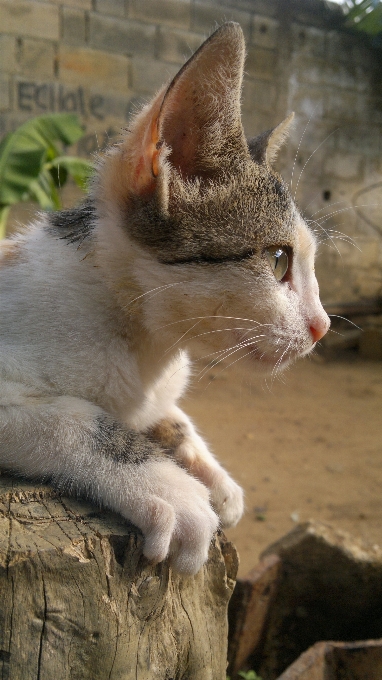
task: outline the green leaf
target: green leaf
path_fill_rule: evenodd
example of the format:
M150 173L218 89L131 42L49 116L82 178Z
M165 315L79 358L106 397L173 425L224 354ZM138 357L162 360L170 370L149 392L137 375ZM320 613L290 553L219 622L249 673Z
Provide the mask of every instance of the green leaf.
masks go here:
M83 130L77 117L72 114L53 114L35 118L28 121L21 126L14 132L7 135L0 144L0 204L9 205L24 200L28 197L31 184L36 181L45 163L53 160L62 154L60 148L56 146L56 141L64 145L71 145L83 135Z
M6 234L6 225L10 209L9 206L0 206L0 240L5 238Z
M382 33L382 5L381 0L363 0L359 2L352 0L351 4L347 11L347 20L346 25L366 33L371 36L377 36Z
M86 189L89 178L93 171L94 167L91 162L78 157L68 156L61 156L54 159L50 165L52 169L56 168L60 170L64 170L73 178L77 185L84 189Z
M30 198L38 202L41 208L48 211L60 209L61 207L61 203L59 195L50 172L45 168L39 175L39 177L31 183L30 190Z

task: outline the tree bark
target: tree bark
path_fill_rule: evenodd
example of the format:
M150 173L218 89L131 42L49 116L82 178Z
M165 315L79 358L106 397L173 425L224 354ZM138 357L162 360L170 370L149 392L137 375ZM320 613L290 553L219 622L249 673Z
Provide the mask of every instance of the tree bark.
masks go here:
M87 503L60 496L47 486L39 486L0 476L0 680L226 680L227 608L237 570L237 553L220 532L212 542L208 562L195 577L181 577L173 572L166 562L153 566L142 555L143 538L138 530L113 513L100 510Z

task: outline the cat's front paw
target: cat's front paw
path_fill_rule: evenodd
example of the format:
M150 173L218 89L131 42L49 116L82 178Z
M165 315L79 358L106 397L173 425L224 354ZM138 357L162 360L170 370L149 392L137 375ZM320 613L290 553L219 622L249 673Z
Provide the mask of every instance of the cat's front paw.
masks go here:
M235 526L242 517L244 510L244 496L242 488L222 469L215 472L214 481L210 489L211 497L211 502L219 517L223 528Z
M191 436L185 437L175 452L175 456L189 471L209 488L211 503L220 519L220 525L224 528L235 526L243 515L244 509L244 503L243 490L218 463L208 450L205 443L195 432Z
M146 490L137 494L133 507L127 508L122 513L142 530L144 537L144 545L143 554L151 561L158 563L169 557L171 565L179 573L189 575L196 574L207 560L211 540L219 525L219 519L210 504L210 494L205 486L171 461L165 460L150 463L147 467L149 476L146 480Z

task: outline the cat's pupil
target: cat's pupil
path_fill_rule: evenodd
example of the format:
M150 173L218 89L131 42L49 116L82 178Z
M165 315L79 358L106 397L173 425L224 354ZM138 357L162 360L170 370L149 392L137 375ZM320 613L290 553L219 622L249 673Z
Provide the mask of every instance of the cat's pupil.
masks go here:
M281 281L284 277L288 270L289 261L287 253L285 249L279 246L272 246L267 248L265 252L267 258L275 277L277 281Z

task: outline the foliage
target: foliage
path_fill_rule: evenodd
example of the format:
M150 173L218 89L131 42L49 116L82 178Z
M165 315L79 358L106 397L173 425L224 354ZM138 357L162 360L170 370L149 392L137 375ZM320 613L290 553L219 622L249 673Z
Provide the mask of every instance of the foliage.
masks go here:
M33 118L5 136L0 143L0 239L5 236L6 223L11 205L22 201L31 200L37 202L43 210L55 210L61 208L59 189L66 183L68 177L72 177L78 186L84 189L93 165L88 161L78 157L65 155L64 149L79 140L83 135L83 130L76 115L70 114L52 114Z
M344 8L347 15L347 25L356 29L364 32L373 37L375 37L382 34L382 4L381 0L345 0Z

